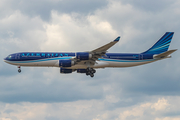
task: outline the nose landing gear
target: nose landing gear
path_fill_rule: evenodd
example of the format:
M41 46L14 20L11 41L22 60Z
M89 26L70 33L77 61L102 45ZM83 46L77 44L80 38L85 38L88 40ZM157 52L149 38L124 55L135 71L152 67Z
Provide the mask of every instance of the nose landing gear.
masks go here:
M96 73L96 70L92 68L87 68L86 76L87 74L87 76L90 75L92 77L94 77L94 73Z
M22 67L18 66L19 69L18 70L19 73L21 73L21 68Z

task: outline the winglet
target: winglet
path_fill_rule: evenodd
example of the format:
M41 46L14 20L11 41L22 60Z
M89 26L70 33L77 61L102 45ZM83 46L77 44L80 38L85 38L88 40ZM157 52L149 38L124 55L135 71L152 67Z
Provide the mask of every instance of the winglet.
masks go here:
M117 43L120 39L120 36L119 36L113 41L117 41Z

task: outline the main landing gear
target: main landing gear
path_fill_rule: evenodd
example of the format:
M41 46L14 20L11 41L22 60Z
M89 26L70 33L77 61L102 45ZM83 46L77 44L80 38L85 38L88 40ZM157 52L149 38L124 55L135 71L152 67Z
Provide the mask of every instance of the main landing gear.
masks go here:
M19 73L21 73L21 68L22 67L18 66L19 69L18 70Z
M87 76L90 75L92 77L94 77L94 73L96 73L96 70L92 68L87 68L86 76L87 74Z

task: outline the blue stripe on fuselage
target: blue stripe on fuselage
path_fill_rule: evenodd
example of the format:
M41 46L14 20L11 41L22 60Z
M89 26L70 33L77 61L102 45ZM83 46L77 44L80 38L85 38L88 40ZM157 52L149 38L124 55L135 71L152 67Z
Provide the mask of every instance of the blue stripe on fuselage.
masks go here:
M41 62L47 61L58 60L69 59L73 57L60 57L58 58L49 58L37 60L33 60L19 61L9 61L12 63L28 63Z
M151 59L141 60L123 60L119 59L113 60L115 59L109 59L99 58L98 60L102 61L106 61L117 62L149 62L147 61L151 62L149 61L155 61L155 59ZM157 60L157 59L156 58L156 60Z
M14 57L11 57L9 60L8 57L4 60L6 60L13 63L26 63L39 62L55 60L68 59L75 57L75 53L52 53L30 52L26 52L22 53L10 54ZM119 62L117 61L126 62L141 62L143 60L152 60L153 58L153 54L134 54L118 53L107 53L106 56L101 56L103 57L98 60L109 61L114 61ZM143 57L140 57L141 56Z
M11 61L25 61L34 60L38 60L50 58L66 57L74 57L75 55L75 53L51 53L37 52L26 52L22 53L19 53L11 54L12 57L10 59L6 59L6 60Z

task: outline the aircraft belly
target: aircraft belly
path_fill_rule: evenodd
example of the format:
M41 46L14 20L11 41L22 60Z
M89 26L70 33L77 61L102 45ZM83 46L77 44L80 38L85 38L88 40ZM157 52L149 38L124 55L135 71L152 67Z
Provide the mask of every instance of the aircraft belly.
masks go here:
M66 69L87 69L87 66L85 65L75 65L71 67L66 67Z
M109 63L101 61L97 61L94 65L90 65L89 67L94 68L102 68L109 67ZM77 64L71 67L66 67L66 69L87 69L88 66L85 64Z
M106 61L96 61L98 62L94 64L96 65L92 65L89 67L94 68L98 68L113 67L131 67L145 64L157 61L158 60L144 61L140 61L136 60L138 61L132 61L124 62L120 62ZM84 64L85 65L81 64L76 64L78 65L75 65L71 67L67 67L67 69L85 69L88 67Z
M56 60L51 60L51 61L43 61L43 62L39 62L39 63L37 63L37 66L49 66L49 67L59 67L59 61ZM58 64L58 65L57 64ZM57 65L57 66L56 65Z
M156 61L158 60L154 60L152 59L150 60L143 60L125 61L119 60L113 61L111 60L107 61L109 60L105 61L107 60L101 61L95 61L97 62L93 65L88 66L90 67L93 68L97 68L114 67L129 67L141 65L149 63ZM20 66L31 66L35 67L33 66L40 67L59 67L59 60L49 60L45 61L36 61L38 62L34 61L4 61L6 62L13 65ZM80 63L80 64L73 65L72 67L67 67L67 69L87 69L85 68L89 67L85 64Z
M98 61L97 62L93 67L94 68L102 68L109 67L109 63L108 62Z
M56 60L52 60L50 61L42 61L38 62L30 61L13 61L15 62L9 61L5 61L8 63L13 65L22 66L31 66L35 67L33 66L40 67L55 67L55 66L58 61Z
M153 62L155 61L151 61L139 62L133 62L135 61L129 62L131 61L127 62L116 62L106 61L109 63L109 67L129 67L141 65Z

